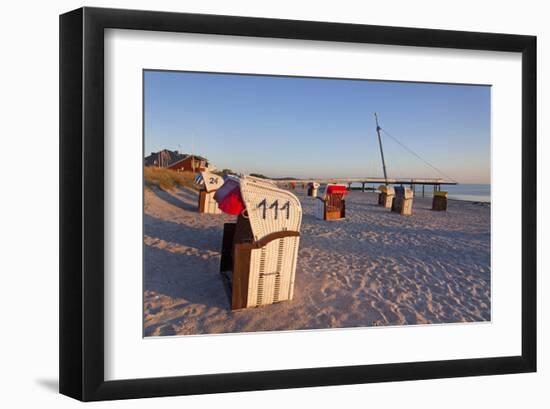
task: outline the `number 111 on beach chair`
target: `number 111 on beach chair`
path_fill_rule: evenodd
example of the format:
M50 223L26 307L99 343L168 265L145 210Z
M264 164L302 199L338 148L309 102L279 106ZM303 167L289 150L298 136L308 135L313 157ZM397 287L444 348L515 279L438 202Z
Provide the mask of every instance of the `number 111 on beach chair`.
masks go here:
M222 244L222 255L220 265L220 271L227 280L231 295L231 309L236 310L265 305L293 299L293 295L302 213L301 205L296 196L289 192L278 188L272 182L247 176L241 178L239 186L234 188L233 193L240 193L241 205L231 209L232 214L238 213L237 223L225 223ZM223 210L226 206L220 206Z

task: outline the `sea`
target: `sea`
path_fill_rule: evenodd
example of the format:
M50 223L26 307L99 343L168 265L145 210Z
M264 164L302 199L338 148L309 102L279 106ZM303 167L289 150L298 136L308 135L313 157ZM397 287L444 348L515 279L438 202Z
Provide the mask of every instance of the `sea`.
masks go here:
M442 186L442 190L447 191L449 199L472 201L485 202L491 202L491 184L459 184L457 185Z
M459 184L457 185L449 185L440 187L442 191L447 191L449 199L468 201L485 202L491 203L491 184ZM433 193L433 187L430 185L425 185L425 197L431 197ZM416 195L420 196L422 187L418 184L416 187ZM352 183L352 188L356 189L361 187L361 184Z

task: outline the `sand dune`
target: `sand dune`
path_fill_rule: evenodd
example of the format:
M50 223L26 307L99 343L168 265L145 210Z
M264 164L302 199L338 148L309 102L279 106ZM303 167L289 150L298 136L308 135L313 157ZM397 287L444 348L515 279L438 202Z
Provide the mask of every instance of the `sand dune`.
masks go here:
M173 191L145 190L144 243L144 327L146 336L354 327L365 326L489 321L490 314L490 205L449 200L448 212L431 212L431 198L415 198L412 217L405 217L376 206L376 194L354 191L349 194L346 207L347 219L340 221L321 221L313 217L314 199L306 197L302 189L295 190L303 205L303 222L293 301L236 312L231 311L228 295L218 272L223 223L234 220L233 216L197 214L197 193L186 188Z

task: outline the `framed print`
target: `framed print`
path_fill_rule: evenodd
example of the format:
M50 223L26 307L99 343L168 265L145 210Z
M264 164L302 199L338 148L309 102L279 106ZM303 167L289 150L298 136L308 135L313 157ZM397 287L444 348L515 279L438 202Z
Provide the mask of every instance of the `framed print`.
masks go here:
M536 371L536 39L531 36L144 11L82 8L60 16L60 392L84 401L530 372Z

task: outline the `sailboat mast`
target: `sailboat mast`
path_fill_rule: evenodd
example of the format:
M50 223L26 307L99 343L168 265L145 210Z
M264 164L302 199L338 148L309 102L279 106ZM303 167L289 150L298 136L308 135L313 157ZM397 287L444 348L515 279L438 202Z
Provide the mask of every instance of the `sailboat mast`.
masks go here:
M374 113L376 124L376 130L377 132L380 151L382 161L383 169L385 184L387 187L388 183L386 167L383 150L381 139L380 131L381 129L379 125L378 120L377 114L376 112Z

